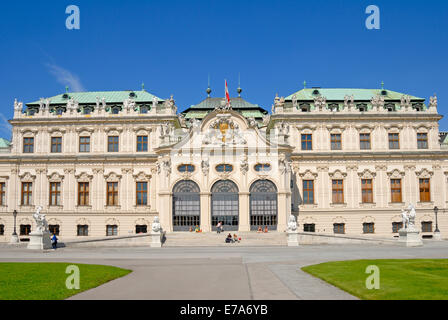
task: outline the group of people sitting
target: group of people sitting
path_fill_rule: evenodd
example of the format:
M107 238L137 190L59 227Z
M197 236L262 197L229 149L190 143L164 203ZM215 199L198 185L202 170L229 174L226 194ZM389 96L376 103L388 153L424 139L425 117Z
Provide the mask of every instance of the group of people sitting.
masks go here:
M268 233L268 228L269 227L265 226L264 231L261 226L259 226L257 232L258 233Z
M228 243L236 243L241 241L241 237L237 237L239 236L236 234L233 235L233 236L229 233L226 238L225 242Z

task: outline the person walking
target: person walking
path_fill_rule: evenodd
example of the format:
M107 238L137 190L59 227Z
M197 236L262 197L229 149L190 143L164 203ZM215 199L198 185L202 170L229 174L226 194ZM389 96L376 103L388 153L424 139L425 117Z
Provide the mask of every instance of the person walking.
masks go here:
M52 248L55 249L57 248L57 240L58 240L54 232L51 238Z
M217 225L217 233L220 234L221 232L222 224L220 220Z

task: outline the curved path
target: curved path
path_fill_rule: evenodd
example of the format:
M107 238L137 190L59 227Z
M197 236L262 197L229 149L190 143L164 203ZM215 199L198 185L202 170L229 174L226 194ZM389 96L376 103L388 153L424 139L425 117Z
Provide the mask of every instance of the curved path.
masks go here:
M332 286L301 271L300 267L328 261L366 259L448 258L448 241L442 242L426 242L424 247L412 248L384 245L379 246L353 245L310 245L293 248L283 247L199 247L165 248L160 249L141 247L111 248L63 248L56 251L36 252L22 248L0 247L0 262L17 261L67 262L111 265L134 270L131 274L98 287L74 296L70 299L181 299L192 300L199 299L218 300L283 299L305 299L309 300L332 299L357 299L352 296Z

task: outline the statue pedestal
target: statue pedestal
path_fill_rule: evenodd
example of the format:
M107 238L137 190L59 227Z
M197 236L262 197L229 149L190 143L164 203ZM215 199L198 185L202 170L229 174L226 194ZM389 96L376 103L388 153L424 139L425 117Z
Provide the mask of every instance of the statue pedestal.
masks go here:
M150 247L160 248L162 247L162 243L161 238L163 233L159 231L157 232L152 231L151 236L151 240Z
M422 240L420 236L420 232L418 230L412 229L400 229L399 232L399 241L403 243L408 247L413 247L422 246L423 244Z
M42 250L51 249L52 247L50 236L50 233L47 231L34 231L29 234L30 238L30 241L27 247L27 249L36 250Z
M19 238L17 234L13 235L12 235L10 240L10 244L16 244L20 243L20 242Z
M434 232L433 237L434 240L442 240L441 235L441 233L439 232Z
M287 238L288 236L287 243L288 247L295 247L299 246L298 236L298 232L297 230L293 231L289 231L288 229L287 234Z

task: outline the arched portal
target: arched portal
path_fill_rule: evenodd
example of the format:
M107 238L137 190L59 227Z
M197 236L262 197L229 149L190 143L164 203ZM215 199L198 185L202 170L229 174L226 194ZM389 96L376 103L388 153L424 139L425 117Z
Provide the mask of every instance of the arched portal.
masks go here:
M211 199L211 212L212 230L216 230L216 226L219 221L223 222L224 231L234 231L238 230L239 220L239 201L238 188L236 184L229 180L220 180L213 185L211 190L212 194Z
M250 220L251 230L256 230L260 227L262 227L263 231L266 226L271 230L276 230L278 222L277 191L277 189L274 183L268 180L258 180L253 183L250 189Z
M188 180L183 180L176 184L173 189L173 231L189 231L191 227L194 231L195 226L200 226L200 188L194 181Z

